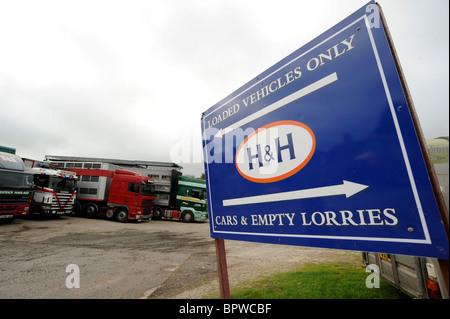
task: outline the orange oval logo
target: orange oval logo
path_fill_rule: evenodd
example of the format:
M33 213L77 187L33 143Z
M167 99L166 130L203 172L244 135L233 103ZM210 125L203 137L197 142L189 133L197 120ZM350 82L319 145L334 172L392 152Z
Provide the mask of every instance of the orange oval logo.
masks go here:
M303 123L287 120L271 123L260 128L248 136L239 147L235 157L235 164L238 171L242 176L248 180L259 183L269 183L279 181L294 175L306 165L312 157L315 150L316 142L314 134L310 128Z

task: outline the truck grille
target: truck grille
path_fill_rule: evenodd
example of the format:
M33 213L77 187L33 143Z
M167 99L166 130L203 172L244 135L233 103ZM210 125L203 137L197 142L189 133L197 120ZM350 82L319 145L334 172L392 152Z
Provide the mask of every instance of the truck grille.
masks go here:
M154 199L142 199L143 215L149 215L153 212L152 211L154 204Z
M72 209L73 205L70 200L72 196L72 194L68 193L58 193L56 199L56 197L53 193L53 198L51 207L55 210L62 209ZM59 198L59 203L58 201Z
M154 202L154 199L142 199L142 206L146 207L147 206L148 206L152 207Z

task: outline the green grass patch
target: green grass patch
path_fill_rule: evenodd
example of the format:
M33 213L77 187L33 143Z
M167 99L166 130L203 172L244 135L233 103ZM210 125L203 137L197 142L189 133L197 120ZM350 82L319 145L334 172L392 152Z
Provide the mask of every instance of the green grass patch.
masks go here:
M282 273L263 278L256 281L248 282L244 286L231 291L231 298L236 299L402 299L408 297L380 278L380 288L372 288L370 289L366 287L366 279L370 273L366 273L364 268L359 264L349 263L330 263L328 264L308 265L297 271Z

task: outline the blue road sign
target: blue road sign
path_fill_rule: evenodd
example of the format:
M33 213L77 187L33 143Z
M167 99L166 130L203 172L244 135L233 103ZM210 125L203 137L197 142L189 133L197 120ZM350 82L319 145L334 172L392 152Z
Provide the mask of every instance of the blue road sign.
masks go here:
M206 111L202 117L202 129L211 236L217 238L283 244L447 258L449 247L410 113L395 64L375 2L370 2L352 15L276 64Z

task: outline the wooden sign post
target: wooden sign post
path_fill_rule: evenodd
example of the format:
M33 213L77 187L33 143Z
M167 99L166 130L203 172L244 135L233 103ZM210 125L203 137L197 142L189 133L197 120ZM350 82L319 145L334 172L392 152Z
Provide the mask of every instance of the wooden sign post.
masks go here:
M217 262L219 281L220 290L220 294L222 299L230 299L230 291L229 286L227 266L224 239L219 239L215 238L215 243Z

